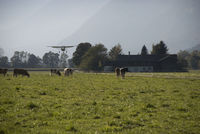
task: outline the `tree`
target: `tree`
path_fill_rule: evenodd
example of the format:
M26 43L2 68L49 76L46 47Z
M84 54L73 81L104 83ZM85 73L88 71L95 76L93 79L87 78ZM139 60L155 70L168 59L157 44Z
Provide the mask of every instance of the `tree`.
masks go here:
M168 50L167 46L166 45L163 41L159 41L161 42L155 45L152 45L152 50L151 54L158 55L160 55L167 54Z
M13 56L11 58L12 66L15 67L26 67L29 55L28 53L23 51L19 52L20 51L15 51Z
M27 65L28 63L28 67L37 67L40 62L41 59L40 58L35 56L34 54L30 54L28 60Z
M142 55L148 55L148 51L145 45L142 47L141 54Z
M58 67L59 59L59 54L58 53L54 53L50 51L50 52L44 54L43 59L43 63L44 63L49 67L53 67L51 68L55 67Z
M60 67L67 67L68 66L68 62L67 61L68 55L66 53L62 53L60 57Z
M195 50L191 52L185 51L180 51L178 54L178 61L179 65L180 65L184 68L196 69L200 69L200 51Z
M81 43L77 46L76 50L73 54L72 60L75 65L78 66L80 65L82 59L84 54L90 49L92 45L91 44L86 42L87 43Z
M109 52L109 56L110 60L116 60L117 56L122 54L122 49L120 44L115 45L112 49L111 47L111 50Z
M98 44L94 46L89 49L83 57L83 58L80 65L81 69L89 71L90 70L96 71L100 71L103 67L103 66L107 59L107 48L105 48L103 44Z
M12 66L15 67L20 67L22 65L22 61L20 60L20 56L19 51L15 51L13 56L11 58Z
M9 67L8 58L7 56L4 56L0 57L0 67L5 67L3 68Z
M177 53L178 57L178 58L182 58L187 60L190 56L190 53L189 52L184 50L183 52L182 50Z
M189 60L189 64L192 69L198 69L199 65L200 57L200 52L196 50L197 51L194 51L192 52L190 57Z
M68 59L68 66L71 68L75 67L74 66L74 62L73 64L72 58L70 59Z
M177 56L178 60L178 64L180 69L184 69L188 67L189 66L188 62L190 55L190 53L186 51L179 51L177 54L178 58Z
M4 54L4 51L1 47L0 49L0 56L1 58Z

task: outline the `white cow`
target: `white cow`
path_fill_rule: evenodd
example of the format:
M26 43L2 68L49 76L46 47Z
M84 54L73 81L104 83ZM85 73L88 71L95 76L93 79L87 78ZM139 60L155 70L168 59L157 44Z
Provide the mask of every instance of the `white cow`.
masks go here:
M73 70L70 68L65 68L64 71L64 76L69 76L73 74Z

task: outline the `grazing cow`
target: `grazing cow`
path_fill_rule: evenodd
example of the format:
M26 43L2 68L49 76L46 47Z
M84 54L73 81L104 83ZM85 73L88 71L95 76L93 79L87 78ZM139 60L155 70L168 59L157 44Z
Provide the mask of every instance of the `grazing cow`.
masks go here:
M65 68L64 71L64 76L69 76L73 74L73 70L70 68Z
M125 72L129 71L128 70L128 68L120 68L120 73L122 78L125 78Z
M17 77L17 75L20 75L30 77L29 72L28 74L27 70L21 69L14 69L13 72L13 76Z
M51 74L50 74L52 77L52 74L57 74L55 75L61 76L61 74L59 70L55 69L51 69L50 72L51 70Z
M7 73L8 69L0 69L0 74L3 74L5 76Z
M120 69L121 68L117 67L115 69L116 76L119 77L120 75Z

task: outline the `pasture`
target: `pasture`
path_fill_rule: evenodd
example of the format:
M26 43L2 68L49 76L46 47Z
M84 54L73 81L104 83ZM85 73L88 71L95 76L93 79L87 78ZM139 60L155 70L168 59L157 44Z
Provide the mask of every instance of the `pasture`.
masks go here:
M132 134L200 134L200 72L182 73L128 73L126 79L116 78L114 73L105 74L85 73L74 73L73 77L55 76L50 77L48 72L30 72L30 78L20 76L16 78L12 77L10 72L8 77L0 76L0 134L9 134L11 133L20 134L24 133L29 134L55 134L78 133L96 134L109 133Z

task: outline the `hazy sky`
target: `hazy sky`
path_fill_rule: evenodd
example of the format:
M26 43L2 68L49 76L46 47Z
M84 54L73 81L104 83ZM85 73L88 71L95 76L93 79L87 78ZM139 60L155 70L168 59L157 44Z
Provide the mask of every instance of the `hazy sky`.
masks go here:
M159 43L161 39L165 42L169 49L169 53L176 53L180 50L184 50L189 48L197 44L200 44L200 1L198 0L136 0L112 0L106 5L98 12L85 23L72 35L66 38L63 42L66 43L76 44L79 42L88 41L94 44L100 42L106 45L107 49L112 47L119 42L122 46L122 47L125 54L128 54L128 50L133 54L137 54L141 52L141 47L145 44L150 52L152 48L152 44Z
M23 50L42 56L46 52L53 49L45 47L51 45L56 45L65 38L70 35L78 29L86 21L105 5L109 0L0 0L0 47L4 49L5 55L12 56L15 50L21 51ZM74 44L68 44L71 45L76 45Z
M161 40L164 40L169 48L171 53L175 53L181 49L183 50L200 43L200 0L116 0L0 0L0 48L3 48L7 56L11 57L15 51L26 51L33 53L42 57L45 52L51 51L58 52L58 50L46 47L50 45L77 45L78 43L87 41L93 44L102 42L107 48L110 48L116 44L121 42L124 52L131 51L132 54L137 54L144 44L145 44L150 51L152 43L157 43ZM71 55L75 49L75 48L70 49L68 54Z

